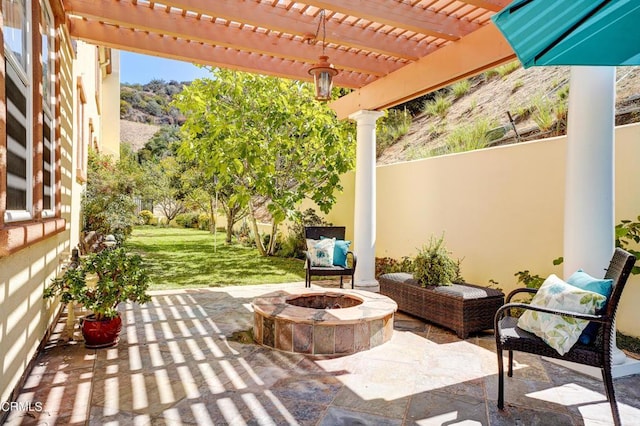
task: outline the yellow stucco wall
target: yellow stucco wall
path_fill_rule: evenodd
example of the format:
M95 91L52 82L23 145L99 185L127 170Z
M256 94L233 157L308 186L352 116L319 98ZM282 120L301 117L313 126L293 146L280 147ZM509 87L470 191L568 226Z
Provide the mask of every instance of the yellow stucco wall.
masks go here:
M552 260L563 255L564 196L566 137L550 139L377 167L377 229L376 256L398 258L415 255L417 248L428 241L431 235L438 236L444 233L447 246L454 256L462 259L462 274L467 281L485 285L494 279L505 292L516 287L515 272L527 269L542 276L552 273L562 276L562 267L553 266ZM616 128L616 223L623 219L635 219L640 213L640 193L636 185L640 180L640 124ZM632 277L623 297L617 324L622 332L640 337L640 325L633 307L640 304L640 277ZM348 233L353 231L354 174L343 175L344 192L327 218L330 222L347 226Z
M116 159L120 159L120 60L120 51L112 49L110 57L111 73L107 74L103 73L102 77L101 97L102 103L102 121L109 124L101 127L102 136L101 138L103 151Z
M91 119L96 133L103 122L94 97L96 80L95 57L95 48L78 41L76 58L74 59L70 42L65 31L61 31L60 78L60 164L61 177L60 190L61 195L60 214L66 221L66 230L0 259L0 357L0 402L8 400L34 356L58 310L58 304L43 300L42 295L45 288L61 269L62 264L68 260L71 250L78 242L80 226L80 202L83 185L77 178L79 131L77 127L77 77L82 76L83 84L87 83L90 88L85 88L88 99L85 114L85 127ZM119 114L119 108L111 114Z

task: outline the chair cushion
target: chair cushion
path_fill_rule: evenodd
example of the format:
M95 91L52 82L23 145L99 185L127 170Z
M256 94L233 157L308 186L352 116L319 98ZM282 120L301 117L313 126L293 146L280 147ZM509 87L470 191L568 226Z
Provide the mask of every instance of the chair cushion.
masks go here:
M598 279L591 276L581 269L579 269L568 278L566 282L581 289L595 292L604 296L608 299L611 294L613 285L613 279ZM591 343L595 338L599 328L599 324L595 322L589 322L589 323L582 333L579 338L580 343L587 345Z
M529 310L525 310L517 322L519 327L538 336L561 355L569 351L578 340L582 332L586 327L589 321ZM606 297L597 293L580 289L561 280L553 274L547 278L531 301L531 305L578 313L593 314L604 306L606 302Z
M306 239L307 247L311 263L311 266L333 266L333 262L335 242L335 238L328 238L319 240Z
M348 253L351 241L345 240L336 239L335 241L333 257L333 265L342 267L347 268L347 253ZM329 237L320 236L321 240Z

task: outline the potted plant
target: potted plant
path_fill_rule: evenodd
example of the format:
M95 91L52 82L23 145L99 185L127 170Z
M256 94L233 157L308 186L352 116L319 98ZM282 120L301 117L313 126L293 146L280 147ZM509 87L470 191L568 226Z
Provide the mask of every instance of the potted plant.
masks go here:
M429 244L422 247L413 260L413 276L423 287L430 286L447 286L456 283L462 283L463 279L460 274L459 260L452 259L444 244L444 238L443 236L438 239L431 237Z
M122 323L117 307L120 302L133 302L144 303L150 300L147 290L149 285L149 279L143 267L141 257L136 254L130 254L123 247L119 247L90 254L80 259L77 267L67 269L61 277L53 279L52 285L45 290L44 297L49 298L60 296L62 303L76 302L92 312L83 319L81 327L86 347L91 348L100 348L114 346L117 342Z

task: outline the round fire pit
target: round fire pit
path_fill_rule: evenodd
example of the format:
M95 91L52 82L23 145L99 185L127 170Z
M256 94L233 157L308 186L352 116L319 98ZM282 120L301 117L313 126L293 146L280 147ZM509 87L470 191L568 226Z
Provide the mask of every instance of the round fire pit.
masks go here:
M254 311L254 337L259 344L279 350L314 355L344 355L370 349L390 340L393 330L393 317L398 305L393 300L383 295L366 291L334 289L321 290L295 289L271 293L255 299L252 303Z
M323 293L324 294L303 295L286 298L286 303L296 306L315 309L339 309L352 307L363 303L362 299L347 294Z

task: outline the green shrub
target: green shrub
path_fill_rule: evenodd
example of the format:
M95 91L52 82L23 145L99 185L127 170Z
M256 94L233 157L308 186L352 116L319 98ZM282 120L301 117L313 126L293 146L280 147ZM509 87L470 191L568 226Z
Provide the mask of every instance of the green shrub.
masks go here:
M524 83L521 79L518 79L514 84L512 88L512 93L514 93L525 84Z
M197 225L198 229L203 230L210 230L211 228L211 219L209 214L204 213L200 213L197 218Z
M434 99L426 101L424 105L423 111L428 114L432 116L437 116L441 118L445 118L452 103L445 94L439 92Z
M133 199L135 184L131 176L132 170L124 157L115 164L112 157L89 150L87 187L82 197L82 209L84 224L83 231L94 231L103 236L111 234L120 242L124 241L131 233L134 225L138 219L135 213L136 205Z
M150 224L151 220L155 217L151 211L147 210L143 210L139 212L139 216L141 220L142 224L146 225Z
M276 255L283 257L292 257L301 259L305 259L305 253L307 249L304 231L305 226L330 226L331 224L318 215L314 209L310 208L301 213L291 226L289 226L287 235L281 238L277 245Z
M489 80L499 75L498 71L494 68L495 69L488 70L483 73L485 80Z
M470 80L467 79L459 81L452 86L452 91L454 95L454 98L458 99L459 98L463 96L470 90L471 84Z
M376 146L377 156L380 156L385 149L393 144L404 135L408 132L412 121L411 115L406 108L401 110L397 109L391 109L387 111L387 114L379 123L377 131L377 142Z
M487 118L481 118L472 123L456 127L449 135L446 140L448 151L453 153L486 148L491 140L499 138L498 133L493 132L497 124L495 121Z
M496 68L496 71L498 75L503 78L507 76L509 74L515 71L519 68L520 68L520 62L516 60L506 64L500 66Z
M176 216L174 220L177 225L184 228L198 228L198 213L183 213Z
M423 287L430 286L443 286L450 285L454 282L459 282L464 281L460 275L459 261L452 259L444 244L444 236L437 239L431 237L430 242L422 247L413 260L414 271L413 272L414 278L420 282Z
M402 272L413 273L414 268L413 261L410 257L405 256L398 260L388 257L379 258L375 258L375 276L376 278L383 274L390 273Z
M532 117L536 124L537 124L541 131L546 131L550 130L553 126L555 122L553 110L553 102L546 98L540 95L533 98L533 108Z

